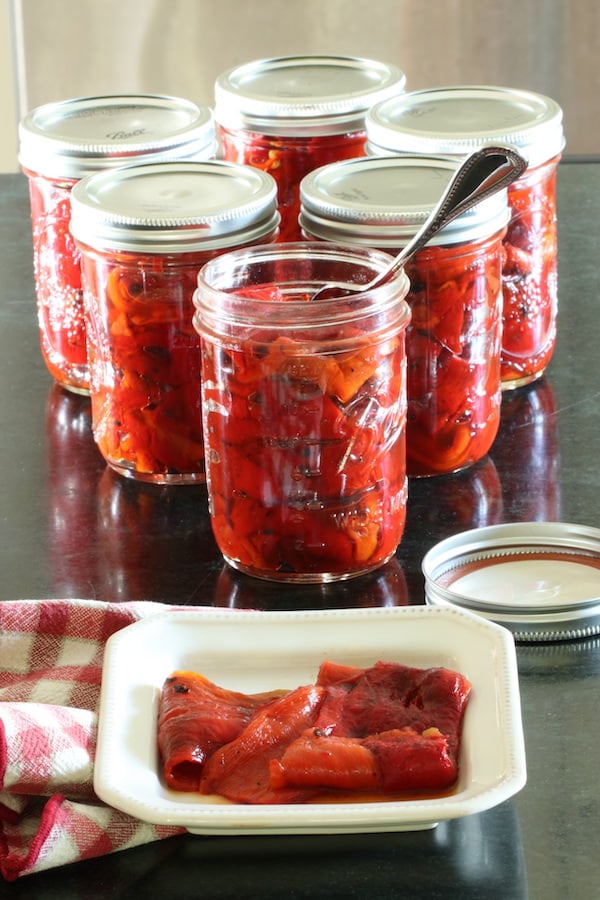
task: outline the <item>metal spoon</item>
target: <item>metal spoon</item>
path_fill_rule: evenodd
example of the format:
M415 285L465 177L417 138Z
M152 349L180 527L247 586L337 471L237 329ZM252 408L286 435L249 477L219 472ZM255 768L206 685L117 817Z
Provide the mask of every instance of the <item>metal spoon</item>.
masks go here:
M353 286L328 284L316 291L310 301L340 297L368 291L386 282L428 242L430 238L455 218L486 198L511 184L526 170L527 162L512 148L497 146L485 146L471 153L456 170L440 199L420 229L386 268L367 284Z

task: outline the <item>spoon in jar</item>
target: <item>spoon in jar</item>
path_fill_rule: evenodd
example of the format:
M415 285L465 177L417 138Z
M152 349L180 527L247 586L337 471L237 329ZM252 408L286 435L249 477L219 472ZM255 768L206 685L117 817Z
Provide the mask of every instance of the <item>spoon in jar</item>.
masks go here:
M526 169L527 163L514 149L500 146L485 146L471 153L456 170L441 197L422 226L388 266L367 284L347 285L326 284L315 292L310 301L341 297L368 291L385 283L400 269L443 227L478 203L514 182Z

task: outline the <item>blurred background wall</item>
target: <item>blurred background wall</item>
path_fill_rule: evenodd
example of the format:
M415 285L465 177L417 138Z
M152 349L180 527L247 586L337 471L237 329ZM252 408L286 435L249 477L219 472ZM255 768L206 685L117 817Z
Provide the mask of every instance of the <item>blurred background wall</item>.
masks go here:
M301 0L35 0L3 0L0 24L0 170L16 170L16 122L28 109L48 101L92 94L124 92L155 92L177 94L212 106L214 78L226 67L261 57L322 52L366 56L398 64L406 73L408 90L451 84L492 84L536 90L554 97L564 108L568 156L587 156L600 153L600 119L598 109L600 90L600 4L595 0Z

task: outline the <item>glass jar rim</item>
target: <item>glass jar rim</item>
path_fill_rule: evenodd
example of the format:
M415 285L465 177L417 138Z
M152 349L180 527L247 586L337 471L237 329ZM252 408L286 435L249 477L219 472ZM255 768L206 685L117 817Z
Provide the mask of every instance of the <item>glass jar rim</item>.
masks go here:
M312 305L305 297L327 282L307 275L306 266L309 259L321 266L354 265L366 283L386 268L392 258L386 253L378 250L324 242L301 241L293 243L262 245L227 252L207 262L199 271L193 299L195 310L194 320L197 330L220 335L219 323L232 327L248 327L289 333L300 327L303 333L378 316L385 320L384 331L398 331L407 326L411 313L406 298L409 288L409 280L403 269L379 287L342 298L327 298ZM300 270L298 276L287 282L288 287L300 299L281 302L249 296L249 290L259 286L251 283L234 288L228 287L232 272L237 273L237 279L248 278L250 270L254 265L261 274L269 271L269 265L280 272L277 266L285 259ZM334 283L350 286L356 282L338 280ZM264 283L281 286L281 280Z

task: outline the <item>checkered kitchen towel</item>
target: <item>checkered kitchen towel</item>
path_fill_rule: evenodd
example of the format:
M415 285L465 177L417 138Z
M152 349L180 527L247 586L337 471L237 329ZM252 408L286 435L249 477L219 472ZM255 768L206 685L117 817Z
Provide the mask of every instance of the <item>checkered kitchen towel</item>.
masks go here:
M168 608L151 602L113 604L86 600L0 601L0 871L6 881L57 866L110 853L180 833L183 829L146 824L105 805L94 795L92 784L98 707L104 646L108 636L137 620Z

